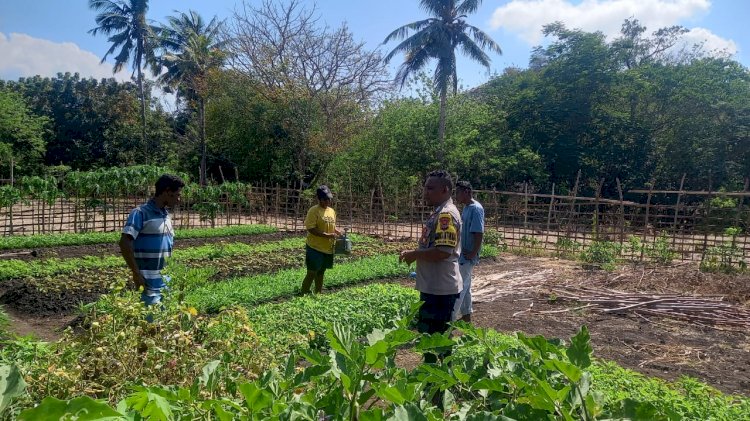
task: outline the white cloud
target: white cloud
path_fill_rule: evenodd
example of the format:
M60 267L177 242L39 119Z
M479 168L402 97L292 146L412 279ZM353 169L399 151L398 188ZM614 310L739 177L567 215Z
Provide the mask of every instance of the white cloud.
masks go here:
M130 79L130 72L126 70L121 71L113 76L112 71L112 65L108 63L100 64L100 57L91 52L82 49L74 43L68 42L59 43L19 33L11 33L9 37L0 32L0 77L7 79L13 79L38 75L45 77L53 77L59 72L78 72L82 77L107 78L114 77L118 80L125 81Z
M539 44L543 36L541 32L543 25L557 21L563 22L568 28L589 31L600 31L609 37L617 36L624 19L632 17L637 19L651 31L667 26L675 25L685 20L707 12L712 4L709 0L584 0L577 4L567 0L513 0L494 11L490 24L493 29L503 29L516 34L530 44ZM720 38L711 33L713 41L719 42ZM703 29L701 35L711 34L707 30Z
M736 54L739 50L738 45L732 40L728 40L718 36L705 28L696 27L691 29L690 31L683 36L683 46L688 48L693 45L703 43L703 49L709 52L713 51L726 52L731 56Z

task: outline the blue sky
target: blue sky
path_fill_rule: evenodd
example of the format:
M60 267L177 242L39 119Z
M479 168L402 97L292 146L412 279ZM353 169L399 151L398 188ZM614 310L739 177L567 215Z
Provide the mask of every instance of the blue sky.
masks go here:
M591 31L599 30L610 36L616 36L623 19L634 16L652 30L671 25L681 25L691 30L687 38L691 40L704 40L709 47L729 50L744 66L750 66L750 32L745 28L750 14L750 0L485 0L477 13L469 17L469 21L491 35L503 48L502 56L493 55L491 72L498 73L508 66L526 67L532 47L544 42L540 31L543 24L558 20L570 27ZM77 71L84 76L107 77L112 75L111 64L99 65L99 61L108 48L105 36L90 36L87 31L95 26L95 13L87 8L88 0L1 0L0 5L0 79L11 79L38 74L51 77L58 72ZM395 45L379 46L385 36L396 27L426 17L417 0L320 0L316 2L302 0L306 5L316 5L322 20L334 28L346 22L357 40L365 42L368 48L381 48L384 53ZM160 22L176 9L181 11L196 10L205 17L229 18L238 0L150 0L149 18ZM461 58L458 69L462 86L469 88L488 81L490 73L482 67ZM120 80L129 79L130 71L124 71L115 76ZM259 0L246 0L253 4Z

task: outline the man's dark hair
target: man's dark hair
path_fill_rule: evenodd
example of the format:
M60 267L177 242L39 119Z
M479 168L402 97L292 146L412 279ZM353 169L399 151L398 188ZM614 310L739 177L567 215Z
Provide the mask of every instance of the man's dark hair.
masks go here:
M436 170L429 173L427 178L434 177L440 179L443 185L448 187L451 192L453 188L453 183L452 178L449 172L444 170Z
M182 179L177 176L170 174L164 174L155 182L155 195L158 196L163 193L167 191L177 191L185 186L185 184Z
M472 187L470 182L465 180L461 180L456 182L456 188L459 189L470 192L472 192Z
M330 200L334 197L328 186L324 185L320 185L317 189L316 191L316 195L319 200Z

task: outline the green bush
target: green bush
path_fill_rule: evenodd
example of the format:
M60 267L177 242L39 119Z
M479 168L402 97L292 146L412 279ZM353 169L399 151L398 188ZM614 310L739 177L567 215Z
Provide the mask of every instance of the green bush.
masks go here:
M724 235L731 237L731 241L726 241L716 246L711 247L707 249L700 264L700 270L708 272L713 272L732 273L743 272L747 270L747 263L745 260L744 250L737 245L737 238L742 232L740 228L736 227L731 227L724 230Z
M580 254L580 260L588 264L597 265L606 270L614 270L619 257L621 253L621 246L617 243L606 241L595 241L586 247Z

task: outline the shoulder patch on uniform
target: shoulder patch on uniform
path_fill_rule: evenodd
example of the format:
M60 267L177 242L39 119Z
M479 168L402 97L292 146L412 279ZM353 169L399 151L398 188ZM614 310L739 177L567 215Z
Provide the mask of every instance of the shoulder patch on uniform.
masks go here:
M435 230L435 246L441 246L456 247L458 243L458 236L453 217L449 212L441 212L439 215Z

